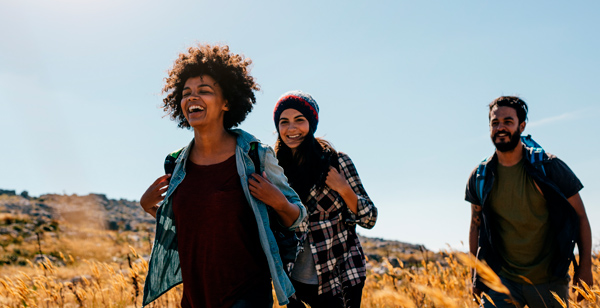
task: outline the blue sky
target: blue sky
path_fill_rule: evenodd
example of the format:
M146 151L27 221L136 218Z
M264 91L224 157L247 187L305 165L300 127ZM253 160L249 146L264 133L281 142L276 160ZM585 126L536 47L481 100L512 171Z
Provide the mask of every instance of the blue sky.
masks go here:
M343 1L258 1L22 0L0 2L0 141L0 189L28 190L33 196L48 193L86 194L91 192L104 193L111 198L138 199L150 183L161 174L165 154L184 145L193 137L190 131L178 129L160 110L162 81L178 53L199 42L228 44L232 50L253 59L252 73L263 89L257 94L258 104L241 127L271 145L275 140L272 110L276 99L287 90L300 89L312 94L321 108L318 133L354 160L366 188L381 213L374 230L359 229L360 234L423 244L435 250L447 247L466 250L470 208L464 200L464 187L471 170L494 150L488 136L487 104L499 95L520 95L531 107L526 131L548 151L557 155L573 169L585 186L581 193L591 221L594 240L600 239L598 131L600 68L600 24L597 20L600 4L594 1L569 2L553 1L377 1L372 3Z

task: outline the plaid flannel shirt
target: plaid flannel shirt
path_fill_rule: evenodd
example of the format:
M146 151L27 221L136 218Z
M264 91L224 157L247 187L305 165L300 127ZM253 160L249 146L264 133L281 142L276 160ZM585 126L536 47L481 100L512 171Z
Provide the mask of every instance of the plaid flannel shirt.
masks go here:
M363 251L356 233L356 224L368 229L374 228L377 217L377 210L365 191L355 167L349 156L340 152L338 156L340 170L358 197L357 214L352 213L338 193L325 185L322 189L312 188L305 204L308 212L308 219L301 223L297 230L301 241L309 240L310 246L319 280L318 294L331 293L335 295L342 292L342 286L354 286L364 281L366 274L366 263Z

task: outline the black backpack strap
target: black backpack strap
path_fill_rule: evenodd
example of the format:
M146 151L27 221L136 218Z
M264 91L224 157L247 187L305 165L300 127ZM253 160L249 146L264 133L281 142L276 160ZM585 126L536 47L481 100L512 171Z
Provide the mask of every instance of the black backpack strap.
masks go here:
M180 149L171 153L167 155L164 162L164 166L165 174L173 174L176 165L176 161L178 157L181 153L183 149L183 148Z
M255 173L260 174L262 173L262 169L261 167L260 160L258 152L258 142L251 142L250 145L249 155L254 165L255 169Z
M276 240L279 249L280 257L284 265L284 269L289 276L289 264L295 261L299 251L299 240L294 230L289 230L278 222L278 213L271 207L267 205L267 210L270 223L270 227ZM255 173L262 175L261 161L258 152L259 142L250 142L250 149L248 153L255 167Z

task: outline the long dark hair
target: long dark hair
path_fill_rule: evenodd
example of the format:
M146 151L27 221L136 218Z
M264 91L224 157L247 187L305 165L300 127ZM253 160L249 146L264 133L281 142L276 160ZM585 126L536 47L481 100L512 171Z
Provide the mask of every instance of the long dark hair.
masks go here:
M321 138L315 138L311 132L298 147L294 155L291 150L283 141L279 134L275 147L275 152L281 167L282 167L291 187L296 191L303 202L306 201L312 187L322 188L325 184L326 178L331 165L339 171L339 165L337 152L329 142Z

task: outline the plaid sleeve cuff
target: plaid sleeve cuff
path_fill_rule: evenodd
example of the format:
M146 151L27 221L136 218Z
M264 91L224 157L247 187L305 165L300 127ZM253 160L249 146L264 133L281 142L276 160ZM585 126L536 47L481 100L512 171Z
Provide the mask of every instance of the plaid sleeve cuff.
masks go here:
M377 219L377 209L369 197L363 186L355 166L349 156L343 153L339 153L339 161L341 170L344 174L348 182L358 197L357 208L357 213L355 214L348 208L346 208L346 215L345 219L346 224L351 225L357 224L365 228L370 229L374 227Z

